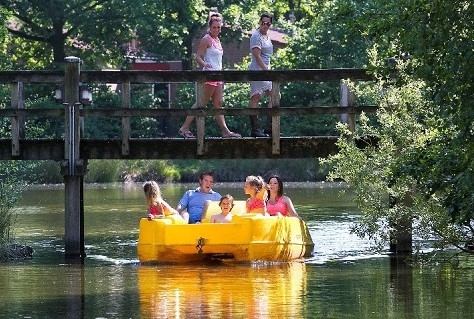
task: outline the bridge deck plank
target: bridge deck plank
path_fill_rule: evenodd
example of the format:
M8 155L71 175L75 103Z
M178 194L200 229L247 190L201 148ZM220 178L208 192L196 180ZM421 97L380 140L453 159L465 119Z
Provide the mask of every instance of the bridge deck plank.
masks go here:
M206 137L204 141L203 154L199 156L196 151L197 147L196 139L170 138L140 139L129 139L130 152L126 155L122 154L122 139L95 140L85 139L81 140L80 150L81 158L86 159L241 159L264 158L311 158L326 157L337 152L337 147L335 143L338 137L332 136L325 137L280 137L280 155L272 155L272 138L254 138L246 137L239 139L230 139L214 137ZM11 153L11 140L5 139L0 141L0 160L14 159L31 160L54 160L59 161L64 159L64 140L59 139L51 140L47 139L27 140L20 140L20 156L14 157Z

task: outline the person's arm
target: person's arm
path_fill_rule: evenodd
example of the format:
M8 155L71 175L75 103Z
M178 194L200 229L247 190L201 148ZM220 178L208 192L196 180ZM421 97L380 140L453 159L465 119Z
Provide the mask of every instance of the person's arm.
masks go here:
M201 218L203 219L208 215L207 212L208 209L210 204L211 204L212 200L206 200L204 203L204 204L201 214Z
M147 215L147 219L150 220L154 219L154 215L150 212L150 208L148 207L147 211L148 211Z
M255 60L262 70L268 70L267 65L266 66L261 56L261 48L257 47L253 47L251 51L252 51L252 55L254 56Z
M165 212L166 210L169 214L170 215L175 215L179 214L177 210L171 207L167 202L163 200L161 203L164 210ZM167 215L166 213L165 215Z
M266 216L270 216L267 210L266 201L266 199L264 199L263 202L263 215Z
M256 198L263 200L265 202L267 200L268 196L268 185L265 184L262 188L262 189L259 190L256 195Z
M196 54L195 61L202 67L207 69L213 67L209 64L211 63L206 63L203 59L207 49L210 45L210 41L209 41L208 37L203 37L200 42L199 45L198 50Z
M177 206L176 210L186 223L190 222L189 221L189 215L187 211L185 211L187 208L187 206L182 203L188 203L188 192L186 192L180 200Z
M293 204L290 198L286 196L283 196L283 200L284 200L287 206L287 216L291 216L300 218L300 217L297 213Z

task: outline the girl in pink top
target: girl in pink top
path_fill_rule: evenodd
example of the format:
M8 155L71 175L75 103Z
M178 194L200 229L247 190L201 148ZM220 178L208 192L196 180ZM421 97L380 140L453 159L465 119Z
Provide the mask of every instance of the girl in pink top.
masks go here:
M155 181L146 181L143 187L145 195L148 208L148 212L147 217L149 221L156 218L162 218L169 215L175 215L180 216L178 212L173 208L162 198L161 191L158 185Z
M267 212L272 216L282 215L283 216L290 216L299 217L294 207L290 198L283 195L283 183L279 176L274 175L270 178L267 183L269 188L268 193L268 198L266 202Z
M222 70L222 62L223 50L218 36L220 34L222 26L222 16L218 13L212 13L208 22L209 30L200 41L198 50L196 54L195 61L205 70ZM201 103L195 103L192 108L204 107L212 98L213 108L223 108L223 91L224 85L222 81L210 81L204 83L204 91ZM226 124L224 115L216 115L215 118L217 123L221 130L222 137L227 138L241 138L240 134L230 131ZM178 133L185 138L195 138L194 134L188 129L195 118L194 116L187 116Z
M266 210L265 199L267 189L264 181L261 176L256 176L250 175L252 176L247 176L245 181L244 188L244 193L250 196L246 202L246 213L259 213L265 216L269 216Z

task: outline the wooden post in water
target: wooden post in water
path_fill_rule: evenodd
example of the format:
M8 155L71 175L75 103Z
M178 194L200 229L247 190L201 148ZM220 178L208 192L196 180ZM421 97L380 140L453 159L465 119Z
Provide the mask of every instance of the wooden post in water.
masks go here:
M65 189L65 253L66 259L82 259L85 257L84 241L84 219L83 196L83 174L85 170L84 162L80 160L80 136L81 126L79 113L79 109L81 105L79 101L80 71L80 59L76 57L67 57L65 60L65 80L64 89L65 123L65 152L64 156L65 160L61 164L61 171L64 177Z
M413 250L412 245L413 241L412 236L412 222L411 218L407 217L403 217L397 220L391 220L390 223L391 230L390 234L390 238L389 251L396 254L406 254L412 253ZM389 198L389 206L390 208L394 207L397 203L398 199L390 195Z

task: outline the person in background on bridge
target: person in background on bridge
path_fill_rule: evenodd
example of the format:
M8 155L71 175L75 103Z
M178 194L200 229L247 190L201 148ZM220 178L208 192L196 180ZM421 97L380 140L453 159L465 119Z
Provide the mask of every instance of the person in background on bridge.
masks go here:
M265 216L269 216L268 215L265 202L267 193L267 187L262 177L250 175L246 177L244 187L244 193L250 196L246 202L246 212L249 213L261 214Z
M270 27L273 19L271 15L267 13L263 13L260 18L259 22L260 26L250 37L251 62L249 66L249 70L270 70L270 60L273 53L273 45L268 33ZM271 93L272 91L272 81L250 81L250 93L249 108L256 108L263 94L267 95L269 100L268 104L268 108L272 107ZM251 137L268 137L271 133L271 117L267 115L267 123L263 131L259 129L258 116L256 115L250 115Z
M223 49L220 41L218 37L221 31L222 25L222 17L219 13L213 12L210 16L208 23L209 28L208 31L200 41L195 60L204 70L222 70L222 63ZM204 107L212 98L213 107L218 109L223 107L223 95L224 83L221 81L209 81L204 83L204 90L203 105L199 105L197 101L192 107L193 108ZM223 138L241 138L240 134L230 131L226 124L224 115L216 115L215 118L217 123L221 130L221 134ZM188 129L195 118L195 116L187 116L184 123L179 130L179 134L185 138L195 138L194 134Z
M154 181L146 181L143 187L148 207L148 213L147 217L149 221L156 218L164 218L165 216L174 215L180 219L182 219L177 210L173 208L162 198L161 191L158 184Z
M200 175L199 180L199 187L194 190L189 190L184 193L177 206L177 210L183 218L186 223L196 223L201 222L203 209L207 201L218 201L221 199L221 195L212 189L214 182L214 174L211 172L205 172Z
M221 213L212 215L210 221L212 223L228 223L232 221L233 215L231 211L234 205L233 203L234 199L233 198L230 194L227 194L222 196L219 202L219 205L221 209Z
M266 205L267 211L270 216L289 216L300 217L297 213L290 198L284 195L283 190L283 183L280 177L276 175L269 177L267 182L268 188L268 196L266 201Z

